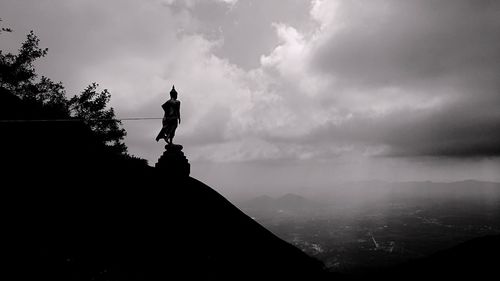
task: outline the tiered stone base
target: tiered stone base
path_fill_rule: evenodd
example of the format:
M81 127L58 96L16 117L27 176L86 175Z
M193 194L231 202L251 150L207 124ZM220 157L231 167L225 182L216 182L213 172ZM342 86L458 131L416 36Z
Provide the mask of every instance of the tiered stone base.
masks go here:
M174 177L188 177L190 173L190 165L187 159L182 151L183 147L182 145L174 144L164 146L166 150L163 154L159 159L155 166L156 168L160 170L164 173Z

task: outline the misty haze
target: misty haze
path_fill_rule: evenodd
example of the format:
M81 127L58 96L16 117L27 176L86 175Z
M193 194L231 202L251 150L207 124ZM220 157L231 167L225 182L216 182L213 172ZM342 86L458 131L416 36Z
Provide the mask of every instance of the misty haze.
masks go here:
M287 194L279 197L262 196L242 201L236 204L254 219L263 224L280 237L300 248L307 253L323 261L330 271L350 272L393 265L406 261L427 256L437 251L451 247L470 239L483 236L500 234L500 184L487 182L469 181L446 183L418 182L400 182L394 183L377 181L342 184L308 195Z
M401 279L484 278L496 270L491 255L500 249L500 2L484 0L350 0L108 0L0 0L0 155L6 219L5 258L16 280L160 280L164 279L231 280L290 280Z

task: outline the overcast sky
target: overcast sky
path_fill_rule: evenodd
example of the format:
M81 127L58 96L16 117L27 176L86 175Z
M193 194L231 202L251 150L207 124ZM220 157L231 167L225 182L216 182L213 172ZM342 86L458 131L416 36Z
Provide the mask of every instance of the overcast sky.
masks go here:
M0 14L4 25L12 28L14 33L1 35L1 49L15 51L30 30L34 30L50 53L39 64L40 73L65 84L68 95L76 94L93 81L112 92L112 104L119 117L162 117L161 105L167 98L172 84L176 85L182 105L182 122L174 142L183 144L192 166L192 174L227 195L282 192L327 185L340 181L379 179L392 180L425 180L446 181L467 179L500 180L500 0L371 0L367 1L313 0L84 0L0 0ZM153 166L164 148L154 140L162 121L125 121L128 136L126 142L131 153L147 159Z

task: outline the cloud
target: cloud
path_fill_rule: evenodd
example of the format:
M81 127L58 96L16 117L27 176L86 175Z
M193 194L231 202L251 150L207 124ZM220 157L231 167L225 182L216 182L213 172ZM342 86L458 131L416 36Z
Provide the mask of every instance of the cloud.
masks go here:
M280 161L295 159L321 160L349 155L404 157L426 156L445 157L486 157L500 155L495 143L500 143L498 107L500 103L499 62L500 4L494 1L449 0L398 1L394 0L352 1L321 0L307 1L202 1L198 0L102 1L58 1L58 10L42 1L4 2L1 9L16 17L4 16L5 23L21 33L36 25L44 47L49 43L49 58L40 66L49 77L64 81L71 94L94 80L112 92L112 104L120 116L161 116L161 107L173 83L178 90L183 118L176 140L189 145L190 158L194 160L223 162ZM162 147L151 149L151 143L160 126L159 122L125 123L128 133L127 142L131 152L155 160Z
M496 112L500 103L499 82L500 41L497 35L500 25L500 5L494 2L452 1L403 1L381 0L372 1L313 1L310 12L311 19L317 22L317 28L310 33L301 33L287 24L276 24L277 35L282 41L269 55L261 57L262 66L269 72L275 71L276 84L283 83L278 95L288 100L287 107L299 119L307 121L291 123L302 135L285 137L269 133L275 141L318 143L318 150L333 146L344 146L350 144L353 151L364 151L371 155L400 156L473 157L498 156L500 116ZM302 112L300 107L308 110Z
M216 0L216 1L232 5L236 4L238 1L239 0Z
M225 4L231 7L236 4L239 0L161 0L161 4L165 6L173 8L177 10L180 9L192 9L201 4L206 3L212 4L213 3L221 4Z
M186 137L199 144L198 154L201 159L217 161L256 161L260 159L292 159L334 157L350 154L361 154L367 156L411 157L420 156L449 157L499 157L499 150L495 144L500 142L499 130L500 118L496 109L500 103L498 93L500 86L497 81L500 43L496 35L499 25L499 5L492 2L479 4L471 1L422 1L418 2L385 0L368 2L364 1L312 1L309 12L310 20L316 26L311 29L300 29L283 22L272 22L278 40L276 45L269 53L261 55L259 68L248 70L214 54L223 42L203 38L207 46L202 53L189 55L185 72L197 81L198 88L190 85L186 89L193 94L193 100L187 100L199 112L191 116L197 125L185 128ZM197 101L201 90L207 98L203 102ZM197 68L200 62L204 62L202 71Z
M494 106L484 107L482 112L476 112L474 107L470 108L470 104L456 104L448 106L445 110L430 112L426 110L404 111L395 112L378 118L372 118L365 116L353 116L349 121L338 124L328 124L318 129L299 142L312 143L318 143L318 146L333 143L338 146L350 144L360 147L369 147L374 148L368 153L374 156L385 156L408 157L418 156L475 157L491 157L500 156L500 150L498 145L500 138L500 117Z
M500 55L495 50L499 44L496 34L500 25L499 14L499 4L491 1L474 2L466 0L454 1L408 1L376 0L369 3L358 1L339 2L338 13L336 20L329 20L333 29L316 49L315 63L318 68L357 85L365 85L375 87L382 85L401 85L428 82L460 72L463 68L498 69L491 60L498 61Z

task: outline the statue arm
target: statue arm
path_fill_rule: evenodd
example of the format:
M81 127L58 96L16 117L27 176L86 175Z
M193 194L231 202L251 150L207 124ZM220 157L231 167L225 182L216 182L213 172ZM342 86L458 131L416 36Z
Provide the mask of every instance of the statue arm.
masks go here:
M177 109L177 113L179 125L181 123L180 110L180 101L179 101Z

